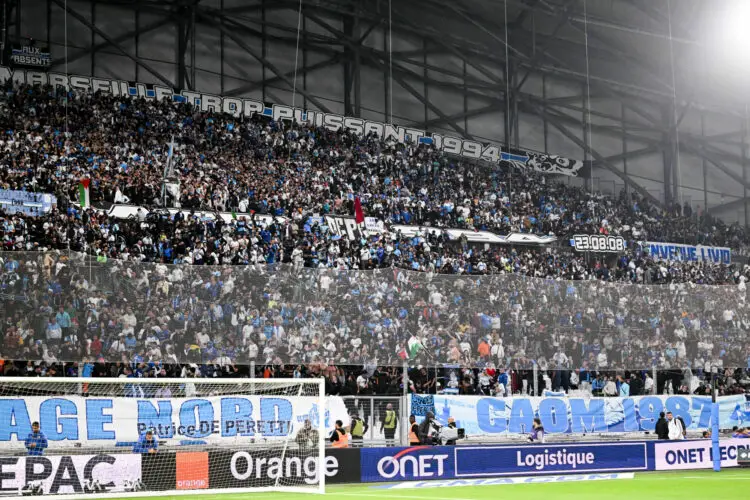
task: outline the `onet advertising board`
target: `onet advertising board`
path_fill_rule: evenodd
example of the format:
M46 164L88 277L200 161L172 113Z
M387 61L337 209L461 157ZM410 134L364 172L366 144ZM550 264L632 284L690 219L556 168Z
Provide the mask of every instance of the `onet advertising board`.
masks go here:
M660 470L713 468L713 457L711 440L703 440L700 441L658 442L654 444L654 470ZM721 467L737 467L738 450L750 450L750 439L729 439L720 441L720 447Z
M434 479L450 479L455 477L454 460L454 447L415 446L406 448L366 448L361 450L361 482L374 482Z
M648 470L649 456L648 443L638 443L505 446L476 446L436 447L420 446L405 448L361 449L361 482L410 481L517 475L629 471Z

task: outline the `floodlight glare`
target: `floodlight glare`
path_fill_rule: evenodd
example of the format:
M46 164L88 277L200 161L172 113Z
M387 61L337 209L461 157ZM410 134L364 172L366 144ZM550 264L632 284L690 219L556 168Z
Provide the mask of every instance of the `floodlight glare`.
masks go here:
M726 9L726 15L720 32L725 43L725 50L729 50L733 51L735 55L750 54L750 31L748 28L748 22L750 22L750 1L744 0L740 0L732 3L730 8Z

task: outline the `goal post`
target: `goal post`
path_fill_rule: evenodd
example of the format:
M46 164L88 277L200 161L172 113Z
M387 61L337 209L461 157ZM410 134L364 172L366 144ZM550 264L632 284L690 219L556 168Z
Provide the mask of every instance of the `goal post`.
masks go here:
M57 498L150 496L157 492L172 495L280 491L325 493L325 442L330 426L345 413L345 407L328 410L324 396L324 379L93 378L45 378L1 377L0 382L0 496L51 495Z

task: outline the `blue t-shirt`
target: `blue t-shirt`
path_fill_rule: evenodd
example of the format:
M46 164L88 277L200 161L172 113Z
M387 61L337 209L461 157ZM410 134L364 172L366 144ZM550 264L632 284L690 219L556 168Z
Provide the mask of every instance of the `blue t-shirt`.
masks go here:
M139 438L139 440L133 448L133 453L148 453L150 449L158 450L158 442L155 436L152 435L152 439L148 440L145 434Z
M46 436L41 431L36 433L32 432L28 434L27 438L25 440L25 445L28 451L28 456L39 456L43 455L44 451L48 446L48 442ZM34 444L33 448L30 444Z

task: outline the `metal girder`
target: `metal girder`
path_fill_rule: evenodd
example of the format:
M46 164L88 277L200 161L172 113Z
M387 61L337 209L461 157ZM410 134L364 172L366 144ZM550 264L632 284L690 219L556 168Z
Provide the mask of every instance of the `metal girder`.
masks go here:
M426 38L445 49L447 53L452 54L466 61L472 67L494 82L500 84L498 75L488 72L485 67L486 62L499 61L498 66L504 66L504 57L499 57L496 48L464 39L453 34L442 31L431 30L423 25L416 24L410 21L411 16L407 13L393 16L392 29L396 32ZM572 81L585 81L586 75L566 67L566 62L557 60L558 66L537 65L536 71ZM643 98L645 94L652 94L661 98L667 97L671 98L671 93L660 92L596 76L591 76L591 81L595 81L630 92L635 96ZM336 5L328 3L315 6L315 12L328 12L340 15L349 15L347 11ZM456 12L459 16L471 23L476 23L469 14L452 3L432 2L437 5ZM517 65L525 66L531 58L514 47L509 47L509 51L518 57ZM382 19L382 15L365 10L361 14L361 19L376 22ZM297 9L298 3L285 0L274 0L274 6L278 8L286 7ZM491 30L484 27L482 31L495 39L502 45L504 41ZM400 12L401 4L393 7L394 13ZM482 24L476 25L482 30ZM476 60L481 59L481 63Z
M112 39L115 43L120 44L132 38L158 29L174 21L171 17L166 17L147 25L120 35ZM104 41L90 48L83 49L67 57L67 63L70 63L80 59L92 53L105 49L111 45L108 41ZM54 67L66 62L65 57L61 57L51 61L51 66Z
M412 121L411 124L415 126L422 126L427 129L446 122L446 120L453 121L463 120L465 118L477 117L488 113L505 110L503 104L494 103L487 106L470 110L464 111L447 116L443 118L435 118L422 122Z
M557 117L546 110L533 104L528 103L530 110L539 116L544 117L554 127L572 142L583 149L588 149L589 154L598 162L598 165L610 171L622 180L645 198L649 200L658 206L662 206L661 202L649 192L613 164L604 156L589 145L587 146L583 140L578 137L563 124Z
M247 44L245 41L230 30L223 24L199 12L198 15L208 23L219 29L228 38L232 40L241 48L258 61L263 64L286 84L316 106L320 110L327 113L331 112L329 108L316 98L304 89L295 89L294 84L272 63Z
M719 213L724 211L737 209L739 208L743 208L748 201L748 198L743 197L733 201L711 207L707 209L707 212L712 214Z
M432 3L434 3L442 8L449 10L455 13L465 21L471 24L499 43L502 47L507 48L508 52L514 54L518 57L529 61L531 57L515 48L506 42L504 38L498 35L499 31L498 26L494 26L490 28L479 22L472 16L472 14L458 7L455 2L450 1L444 2L436 0L432 0Z
M653 0L625 0L631 5L635 7L653 19L661 23L666 23L670 21L669 17L655 7ZM694 31L685 26L678 20L671 20L674 25L682 31L683 35L690 34ZM684 35L683 38L688 39Z
M568 17L572 12L574 6L577 2L577 0L568 0L568 1L563 9L558 15L558 21L549 37L545 36L545 39L541 46L543 50L549 43L553 41L558 31L568 24ZM537 63L540 59L541 52L535 50L524 75L518 83L514 87L512 93L518 92L523 86L536 67ZM518 29L523 29L521 25Z
M518 15L514 21L510 24L514 29L517 28L522 27L525 20L534 9L539 2L539 0L531 0L527 3L529 8L523 9Z
M629 62L635 66L639 67L658 84L671 93L673 90L672 85L664 81L658 76L657 69L646 59L628 54L626 50L619 46L619 44L610 38L606 37L591 30L588 30L588 37L595 39L604 44L608 51L614 55ZM587 31L576 24L570 23L568 24L580 33L585 34Z
M727 167L722 161L704 147L702 148L696 148L691 144L684 142L681 138L680 143L681 148L686 150L686 151L704 159L716 168L721 171L733 180L746 188L750 188L750 182L747 181Z
M95 33L110 44L114 48L123 55L127 57L161 81L167 86L172 87L174 82L171 81L140 58L133 55L127 51L112 38L99 28L93 24L69 6L62 0L50 0L55 4Z
M660 150L660 146L655 145L642 148L637 150L633 150L610 156L606 157L605 160L610 163L626 159L631 159L651 154L656 153ZM599 161L594 161L591 163L595 166L599 166Z
M392 73L391 77L403 88L436 114L442 118L447 117L442 111L430 101L422 95L407 82L397 74ZM315 15L310 13L303 7L306 17L317 24L340 38L350 49L355 50L357 49L356 41L352 39L344 33L329 24ZM385 63L366 52L363 55L381 69L385 71L387 67ZM449 125L461 135L468 138L473 138L464 129L454 122L449 122Z
M265 85L272 85L283 81L281 77L278 76L265 80L253 81L239 87L226 91L224 95L231 97L239 96L247 92L251 92ZM298 76L339 63L342 57L341 54L315 64L298 69L297 72ZM287 78L293 77L294 73L293 69L282 75Z
M444 38L444 34L437 33L433 34L422 34L420 35L437 45L444 47L447 51L465 62L484 76L488 78L490 82L496 82L499 77L487 69L484 65L477 62L470 58L451 43ZM401 21L416 31L420 31L419 27L407 21L408 17L404 14ZM451 4L445 6L451 9L463 16L463 14ZM394 12L398 12L398 9L393 8ZM508 50L514 50L509 45Z

